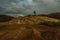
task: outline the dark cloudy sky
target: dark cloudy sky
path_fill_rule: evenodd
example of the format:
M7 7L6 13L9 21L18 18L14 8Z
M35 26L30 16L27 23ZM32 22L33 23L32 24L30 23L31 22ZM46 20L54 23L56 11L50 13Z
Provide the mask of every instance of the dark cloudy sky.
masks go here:
M24 15L33 14L34 9L37 13L38 14L45 14L55 12L60 12L60 0L0 0L0 14L4 13L5 15L6 13L4 12L10 12L12 13L7 13L8 15L12 15L13 17L13 15L15 16L21 15L19 14ZM13 14L13 12L14 12L14 13ZM16 15L16 14L17 14L18 15Z

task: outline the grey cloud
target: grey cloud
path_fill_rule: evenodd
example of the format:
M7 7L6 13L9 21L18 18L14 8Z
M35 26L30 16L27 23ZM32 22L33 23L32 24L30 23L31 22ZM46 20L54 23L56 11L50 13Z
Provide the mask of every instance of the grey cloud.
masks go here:
M26 13L26 15L29 14L33 14L33 11L36 10L37 14L39 14L44 13L42 14L46 13L44 14L49 13L56 12L60 12L60 0L0 0L0 7L3 7L1 8L0 8L0 12L15 12L19 12L25 15ZM19 13L17 13L17 14L18 14Z

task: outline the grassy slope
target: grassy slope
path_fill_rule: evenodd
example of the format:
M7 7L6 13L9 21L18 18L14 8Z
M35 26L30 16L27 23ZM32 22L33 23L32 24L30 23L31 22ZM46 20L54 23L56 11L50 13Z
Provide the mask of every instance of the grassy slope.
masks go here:
M0 28L0 40L50 40L51 39L51 40L54 39L54 40L57 39L57 40L60 40L58 38L60 36L60 28L48 27L43 25L19 25L19 24L15 24L15 25L5 25L5 27L3 26L4 29L3 30ZM43 33L47 32L47 34L45 34L45 36L44 35ZM52 37L52 35L55 37L51 38ZM48 38L47 36L49 36ZM45 37L47 37L46 39ZM5 27L7 27L5 28ZM50 36L51 35L51 36ZM43 37L44 36L44 37Z
M52 18L44 17L44 16L28 16L28 17L23 17L23 18L20 18L20 17L16 19L13 19L13 21L10 21L10 22L0 23L0 40L60 40L59 36L60 37L60 28L57 27L53 27L53 26L47 26L47 25L36 25L41 22L49 21L49 22L59 22L59 20L53 19ZM18 24L17 20L19 20L20 21L20 24ZM27 25L27 21L29 24ZM34 23L37 23L37 24ZM24 24L24 23L26 23ZM31 23L33 23L31 24ZM32 24L34 24L32 25ZM26 21L26 22L25 22Z
M25 17L19 17L15 19L13 19L13 20L8 23L10 23L15 24L13 23L19 24L17 23L22 24L36 24L47 21L48 22L60 22L60 20L55 19L43 16L27 16Z

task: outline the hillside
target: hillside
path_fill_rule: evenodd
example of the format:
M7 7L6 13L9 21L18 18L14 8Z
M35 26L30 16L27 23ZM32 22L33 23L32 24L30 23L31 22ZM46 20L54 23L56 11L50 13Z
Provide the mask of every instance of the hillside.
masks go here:
M42 16L46 16L51 18L60 19L60 12L55 12L57 13L51 13L47 15L45 14L39 15Z
M56 12L58 13L52 13L47 16L49 17L57 19L60 19L60 12Z
M19 17L10 21L9 23L12 24L10 23L15 24L13 23L22 24L38 24L42 22L60 22L60 20L54 19L55 18L51 18L44 16L26 16L24 17Z
M4 15L0 15L0 22L6 22L11 20L15 18L10 16Z
M0 22L0 40L60 40L60 20L52 18L51 18L44 16L26 16L24 17L19 17L6 22L2 22L4 23Z

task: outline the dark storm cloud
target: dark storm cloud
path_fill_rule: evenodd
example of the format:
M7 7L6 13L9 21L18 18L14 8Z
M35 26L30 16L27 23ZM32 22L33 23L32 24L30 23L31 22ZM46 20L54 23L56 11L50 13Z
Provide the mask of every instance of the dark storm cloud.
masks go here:
M0 0L0 12L19 12L25 15L26 14L32 14L35 9L37 13L37 14L44 13L49 13L56 12L60 12L60 0Z

